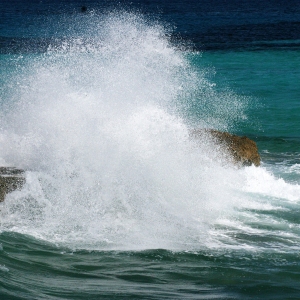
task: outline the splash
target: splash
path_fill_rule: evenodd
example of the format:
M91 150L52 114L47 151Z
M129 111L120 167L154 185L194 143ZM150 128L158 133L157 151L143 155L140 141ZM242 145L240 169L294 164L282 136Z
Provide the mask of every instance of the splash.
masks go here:
M52 242L76 248L93 249L195 248L209 243L211 229L218 218L232 213L234 205L242 200L240 192L247 181L240 171L222 166L219 162L216 148L207 138L196 143L189 138L189 128L195 125L195 121L190 122L186 117L191 98L200 93L207 106L207 98L217 95L203 73L196 70L191 66L182 47L173 46L165 28L157 23L152 23L139 15L121 12L108 14L105 19L93 24L84 23L85 34L90 27L91 34L89 38L77 37L51 46L45 54L31 57L16 77L17 88L11 90L2 113L0 142L2 163L26 169L26 184L23 190L11 193L1 207L1 230L10 230L24 233ZM199 120L196 125L206 127L219 124L223 129L231 119L222 114L219 120L208 115L206 120ZM237 106L240 114L242 106Z

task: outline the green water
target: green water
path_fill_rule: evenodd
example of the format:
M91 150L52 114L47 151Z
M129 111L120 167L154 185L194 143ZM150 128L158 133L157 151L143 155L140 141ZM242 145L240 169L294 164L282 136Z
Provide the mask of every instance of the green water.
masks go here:
M229 33L228 19L243 38L243 30L255 29L259 39L264 24L257 26L257 16L262 23L270 18L262 12L253 15L254 26L238 27L248 18L243 9L237 19L233 5L226 13L222 6L208 16L206 27L213 30L207 40L208 48L217 42L219 51L185 52L171 46L163 30L129 14L113 16L99 39L57 41L58 51L44 53L46 44L31 39L32 47L25 48L27 40L14 40L14 36L66 36L74 34L74 28L81 28L84 34L96 28L97 14L76 15L73 11L59 18L55 9L43 11L53 21L40 27L42 17L32 28L29 16L39 14L38 6L43 4L38 2L26 9L27 27L16 29L15 20L24 21L21 13L7 9L3 51L0 57L0 90L1 113L0 125L1 165L11 161L16 167L25 167L27 183L22 190L10 194L0 206L0 300L35 299L279 299L300 299L300 223L299 219L300 207L300 51L295 48L283 49L279 40L275 48L265 47L258 51L249 51L250 40L236 49ZM215 164L209 152L214 153L214 147L202 149L200 142L197 149L185 139L187 130L194 126L204 126L248 136L257 142L262 161L261 168L247 167L242 169ZM190 31L195 33L195 15L176 14L175 5L169 17L178 19L180 24L191 18ZM67 22L56 28L55 18ZM281 30L283 38L291 30ZM281 27L280 21L274 32Z
M278 201L277 205L283 209L278 211L253 209L241 210L236 220L242 219L240 223L256 231L262 230L269 233L253 233L229 226L215 224L213 229L221 236L227 236L232 242L225 241L231 247L202 246L196 251L171 251L162 249L138 251L91 251L74 249L35 239L27 235L5 231L1 233L0 271L1 275L0 299L186 299L285 299L298 299L300 294L299 284L299 225L298 216L300 212L298 203L293 204ZM233 95L244 101L247 119L238 119L233 128L233 132L246 134L256 140L265 165L275 174L290 182L299 183L299 172L284 172L282 168L299 164L299 148L300 142L298 117L300 112L298 83L300 82L299 51L259 51L257 52L205 52L192 58L195 68L206 69L210 81L216 83L215 89L222 94L234 91ZM235 251L234 244L239 245ZM243 217L248 214L248 220Z
M214 77L217 83L217 88L223 89L229 87L239 94L250 97L247 115L247 125L236 129L238 131L255 136L282 137L299 138L300 92L299 88L300 76L300 55L299 51L277 51L261 51L219 52L204 52L198 63L202 66L210 68L216 72Z
M139 251L108 251L78 249L34 238L21 232L20 227L15 234L13 227L2 230L0 237L1 246L0 257L0 298L5 300L16 299L288 299L299 299L300 292L299 253L299 204L267 193L245 193L241 191L241 199L247 198L254 202L247 208L237 206L235 213L227 219L236 224L218 222L209 226L218 245L214 243L210 246L198 244L193 251L154 249ZM246 118L238 118L231 128L233 132L246 134L257 142L262 157L264 168L295 186L300 183L299 170L299 154L300 138L299 134L300 92L298 84L300 82L299 51L259 51L257 52L205 52L200 55L191 55L194 67L206 70L206 74L220 95L225 95L228 104L230 94L244 103ZM196 103L195 115L201 113ZM269 208L258 208L257 205L269 205Z
M34 240L28 237L17 234L1 234L2 245L4 249L1 253L1 264L5 263L5 267L1 266L1 291L3 299L161 299L283 299L288 295L289 299L297 299L299 295L299 254L293 253L280 253L265 251L254 251L205 249L193 252L175 252L164 250L148 250L136 252L103 251L72 251Z

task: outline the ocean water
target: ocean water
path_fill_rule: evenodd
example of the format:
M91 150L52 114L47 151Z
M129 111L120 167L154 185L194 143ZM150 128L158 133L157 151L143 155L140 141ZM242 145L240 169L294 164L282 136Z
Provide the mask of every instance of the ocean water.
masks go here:
M299 1L179 1L25 1L0 1L0 165L25 169L26 183L22 189L9 194L0 205L0 299L300 299L300 121L300 5ZM224 154L207 135L194 141L188 133L195 128L210 128L248 136L256 142L262 159L262 166L238 168L229 164Z

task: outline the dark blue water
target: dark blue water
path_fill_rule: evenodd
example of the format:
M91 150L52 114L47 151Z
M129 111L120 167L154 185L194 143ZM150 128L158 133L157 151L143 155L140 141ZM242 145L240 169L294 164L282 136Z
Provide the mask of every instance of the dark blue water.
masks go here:
M0 205L0 299L299 299L300 185L300 1L120 1L0 1L0 165L22 168L26 171L26 183L22 190L10 193ZM239 169L224 162L215 146L205 139L195 143L188 138L189 129L206 127L248 136L256 141L263 162L259 168L252 166Z
M84 18L80 11L83 6L87 8L85 15L94 12L101 13L108 10L121 9L127 9L140 12L168 23L173 27L173 35L192 42L196 49L207 50L236 50L249 49L253 50L268 49L299 49L300 6L299 1L269 1L265 3L258 1L147 1L100 1L25 1L13 1L9 3L1 0L1 28L1 53L24 51L43 51L54 37L62 38L69 35L81 36L82 31L78 29L79 24L71 24L64 22L64 18ZM60 20L59 24L52 19Z

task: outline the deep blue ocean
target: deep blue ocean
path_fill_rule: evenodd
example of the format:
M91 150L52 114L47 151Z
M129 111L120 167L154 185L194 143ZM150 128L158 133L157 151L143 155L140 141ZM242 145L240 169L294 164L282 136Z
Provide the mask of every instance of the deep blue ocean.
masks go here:
M22 189L10 193L0 205L0 299L236 299L300 299L300 0L230 0L166 1L26 0L0 1L0 165L25 169L26 183ZM222 151L208 136L195 141L189 136L192 129L210 128L247 136L256 142L262 159L261 166L238 167L230 164Z

